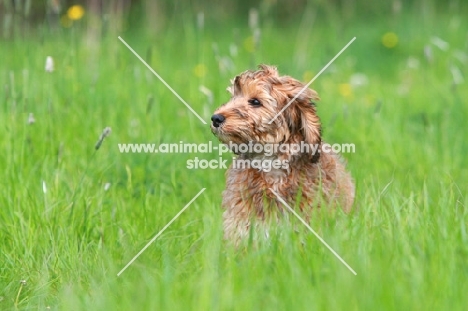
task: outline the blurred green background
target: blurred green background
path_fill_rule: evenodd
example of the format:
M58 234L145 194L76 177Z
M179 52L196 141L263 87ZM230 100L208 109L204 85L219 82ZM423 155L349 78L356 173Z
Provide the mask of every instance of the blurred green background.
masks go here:
M0 310L350 310L465 310L468 303L468 186L467 133L468 1L343 1L307 0L283 1L41 1L1 0L0 9ZM310 86L319 93L318 111L324 127L324 139L330 143L355 143L356 153L343 154L358 189L354 213L319 212L310 224L358 274L353 275L312 235L298 223L278 228L267 243L251 243L236 250L222 239L221 195L225 181L224 170L189 170L185 164L192 158L218 159L217 153L173 154L120 153L118 143L218 143L208 128L177 99L117 37L122 37L208 123L215 108L229 99L226 89L234 75L263 63L277 65L280 72L308 82L354 37L358 39ZM115 275L204 187L205 191L119 278ZM113 130L96 151L96 142L107 125Z

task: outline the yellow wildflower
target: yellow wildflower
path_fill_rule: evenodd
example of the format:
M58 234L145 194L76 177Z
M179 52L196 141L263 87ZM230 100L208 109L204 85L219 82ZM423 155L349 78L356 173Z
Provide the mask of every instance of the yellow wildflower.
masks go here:
M388 32L384 34L382 38L382 44L387 48L393 48L397 45L398 41L398 36L393 32Z
M350 84L349 83L345 83L343 84L339 84L339 89L338 87L339 92L343 97L348 98L352 97L353 95L352 88Z
M67 11L67 16L70 20L75 21L73 20L78 20L82 18L85 12L84 8L80 5L72 5Z
M194 74L199 78L201 78L205 76L207 72L207 69L205 65L203 64L197 64L193 70Z

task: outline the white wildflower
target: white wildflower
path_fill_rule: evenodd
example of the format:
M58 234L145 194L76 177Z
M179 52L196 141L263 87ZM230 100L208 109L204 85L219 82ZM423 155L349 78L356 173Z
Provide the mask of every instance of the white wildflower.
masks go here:
M452 72L453 83L456 85L462 84L464 81L464 79L462 73L458 67L453 65L450 68L451 74Z
M198 29L202 30L204 27L204 12L199 12L197 15L197 25Z
M432 37L431 38L431 43L436 46L443 51L447 51L449 48L449 44L445 41L438 37L434 36Z
M36 121L34 116L33 113L30 113L28 119L28 124L34 124Z
M249 19L248 21L250 29L254 30L254 29L258 28L259 18L258 10L254 8L251 8L249 11Z
M351 86L356 87L363 86L368 84L368 79L366 75L362 73L354 73L350 78L350 82Z
M48 72L53 72L54 70L54 61L52 57L51 56L47 56L45 66L45 71Z
M431 46L427 45L424 48L424 55L428 62L431 63L432 63L434 59L432 50Z
M467 64L468 62L468 55L464 52L461 50L455 50L453 54L456 59L457 59L464 64Z
M104 187L104 191L108 191L110 189L111 185L111 183L105 183Z
M238 54L238 48L236 44L232 43L231 43L229 47L230 54L233 58L237 56Z
M414 57L409 57L407 61L407 67L413 69L417 69L419 68L419 64L420 64L418 59Z
M227 56L223 56L218 59L218 63L220 71L224 73L227 72L233 71L235 67L234 63L231 59L231 58Z
M253 32L253 42L255 47L258 47L260 42L261 32L262 31L258 28L256 28Z

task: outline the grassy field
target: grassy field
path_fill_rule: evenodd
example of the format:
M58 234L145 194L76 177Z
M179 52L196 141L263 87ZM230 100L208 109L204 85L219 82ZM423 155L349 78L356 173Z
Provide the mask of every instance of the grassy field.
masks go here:
M204 29L196 28L196 16L186 14L174 17L165 30L152 37L135 29L104 37L96 45L77 26L54 33L41 29L33 38L17 38L0 43L0 149L0 310L277 310L466 310L468 303L468 141L468 91L466 77L468 65L466 12L436 13L411 12L386 18L355 19L350 22L321 20L307 9L297 23L279 26L260 20L260 42L256 42L246 21L227 21L222 27L211 23L207 14ZM116 38L119 34L208 122L213 110L229 98L225 89L234 75L260 63L276 64L281 72L308 82L354 35L358 39L311 85L322 97L318 105L326 142L356 144L356 153L344 155L357 185L356 211L349 215L338 212L312 220L312 226L348 263L358 274L353 276L307 229L294 234L286 227L268 242L235 250L222 240L221 193L224 187L224 170L188 170L185 163L191 158L218 159L218 154L132 154L119 152L118 143L218 143L209 130ZM204 193L119 277L117 273L204 187ZM98 151L93 148L103 129L108 126L113 129ZM55 59L55 72L43 70L47 55ZM212 91L211 97L200 91L200 85Z

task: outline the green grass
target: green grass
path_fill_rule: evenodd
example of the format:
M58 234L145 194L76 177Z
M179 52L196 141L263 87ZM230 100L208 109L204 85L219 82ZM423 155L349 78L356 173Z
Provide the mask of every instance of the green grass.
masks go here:
M466 23L462 13L421 16L410 14L367 22L356 18L351 22L318 19L311 23L306 12L297 24L278 27L265 21L259 46L254 52L248 50L251 33L246 24L229 21L222 27L208 23L202 32L195 27L195 16L182 15L154 38L130 29L120 35L207 121L212 111L229 98L225 90L230 78L257 63L277 64L280 72L303 79L316 73L354 36L358 38L313 85L322 98L318 106L326 142L355 143L357 153L344 155L357 185L356 211L349 216L339 212L312 220L312 227L355 269L357 277L348 270L306 229L295 233L285 226L281 235L273 235L270 242L235 250L222 240L221 195L224 185L224 170L187 170L186 161L195 157L217 159L217 154L119 154L117 143L139 143L216 142L209 129L186 109L115 36L106 36L95 51L78 30L69 29L55 35L40 30L37 37L3 42L0 46L1 111L0 116L0 310L43 310L47 307L58 310L464 310L468 304L468 199L466 195L468 175L467 144L468 92L466 84L454 85L450 68L455 66L466 76L468 64L456 56L466 52ZM117 273L202 187L207 189L119 278ZM366 75L369 84L352 89L352 95L343 91L356 71ZM388 30L398 34L399 44L390 50L382 46L381 38ZM112 126L112 133L97 152L93 149L103 127ZM450 43L445 52L429 42L434 35ZM56 69L52 74L43 71L47 55L55 58ZM213 90L213 104L198 90L201 84ZM434 60L430 63L424 55L424 46L431 46ZM233 64L221 70L217 60L230 58ZM195 66L203 65L206 75L195 75ZM418 67L408 68L408 58L417 59ZM230 45L236 46L239 54L230 57ZM36 123L28 124L28 113L33 113Z

